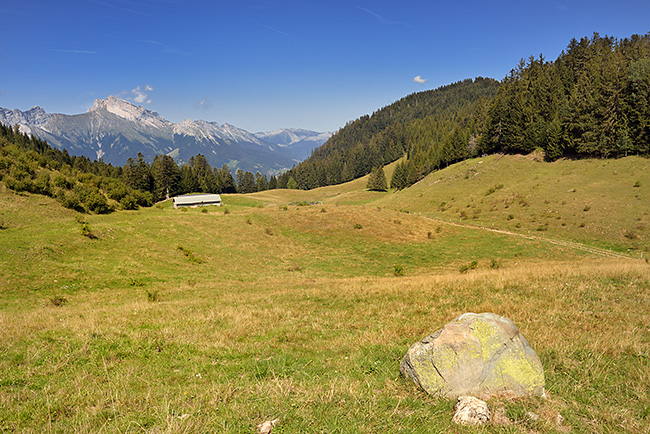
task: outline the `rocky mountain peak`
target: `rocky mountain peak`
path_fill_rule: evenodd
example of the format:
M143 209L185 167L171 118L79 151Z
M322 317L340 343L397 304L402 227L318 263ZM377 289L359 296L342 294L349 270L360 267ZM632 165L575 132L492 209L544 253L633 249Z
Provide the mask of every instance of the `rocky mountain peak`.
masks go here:
M131 121L142 121L143 119L150 118L162 119L157 113L135 105L127 101L111 95L105 99L96 99L93 106L87 112L95 112L105 110L115 115Z

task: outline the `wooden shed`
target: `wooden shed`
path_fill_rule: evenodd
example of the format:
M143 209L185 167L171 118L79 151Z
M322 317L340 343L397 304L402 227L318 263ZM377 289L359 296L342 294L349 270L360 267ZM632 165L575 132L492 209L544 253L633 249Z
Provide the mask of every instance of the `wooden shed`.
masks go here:
M174 208L185 207L212 206L222 206L221 196L217 194L194 194L192 195L187 195L177 196L173 198Z

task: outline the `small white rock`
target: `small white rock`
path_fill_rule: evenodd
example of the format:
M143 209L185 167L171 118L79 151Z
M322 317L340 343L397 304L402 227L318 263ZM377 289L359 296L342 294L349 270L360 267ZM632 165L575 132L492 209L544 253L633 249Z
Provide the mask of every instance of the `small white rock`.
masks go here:
M277 424L279 420L280 419L273 419L275 420L266 421L262 423L257 426L258 429L260 434L270 434L272 430Z
M462 425L477 425L485 423L489 421L491 416L491 413L486 402L471 396L460 396L454 408L455 409L455 413L452 419L453 422Z
M529 420L534 421L538 421L540 416L533 412L526 412L526 416Z

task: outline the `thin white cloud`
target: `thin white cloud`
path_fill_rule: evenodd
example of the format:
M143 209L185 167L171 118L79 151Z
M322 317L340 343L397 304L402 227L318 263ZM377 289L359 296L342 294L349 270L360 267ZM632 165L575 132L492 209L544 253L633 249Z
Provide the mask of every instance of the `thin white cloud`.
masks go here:
M251 22L262 27L287 37L300 41L300 39L292 35L282 31L276 28L257 22L258 21L248 20Z
M401 25L412 29L416 29L415 27L407 23L399 21L394 21L386 19L386 18L379 14L369 9L358 6L357 8L371 15L377 19L380 24Z
M205 109L203 110L208 110L211 106L211 102L205 98L204 97L201 101L194 103L195 107Z
M387 20L382 16L368 9L361 7L359 7L357 8L375 17L380 23L384 24L390 22Z
M419 75L418 75L414 77L413 80L415 83L420 84L420 85L425 83L428 82L428 79L423 77Z
M81 54L96 54L98 53L94 51L84 50L80 50L60 49L51 49L48 51L62 53Z

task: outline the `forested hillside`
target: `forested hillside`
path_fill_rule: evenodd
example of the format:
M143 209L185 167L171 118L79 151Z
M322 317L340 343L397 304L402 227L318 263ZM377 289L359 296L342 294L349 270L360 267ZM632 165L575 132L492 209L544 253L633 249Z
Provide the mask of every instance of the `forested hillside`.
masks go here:
M635 35L628 39L619 40L594 34L591 39L572 40L565 51L553 62L546 61L542 56L522 61L502 82L498 93L491 105L487 123L482 139L483 152L527 153L537 148L543 149L550 160L566 156L593 157L618 157L633 154L648 154L650 150L650 33L644 36Z
M434 170L479 154L500 152L507 153L528 153L536 149L541 149L549 160L565 157L618 157L632 154L643 155L650 153L650 34L620 40L595 34L590 38L574 39L555 61L546 61L542 55L524 60L499 84L495 80L482 78L462 81L430 91L412 94L397 102L348 124L335 134L308 159L289 172L299 187L306 189L349 181L406 155L408 159L398 164L391 181L391 187L401 189L413 184Z
M288 175L295 180L299 188L307 189L346 182L367 174L374 168L381 167L400 158L407 152L412 160L425 160L433 143L444 143L449 135L467 136L467 141L474 137L484 121L487 105L496 93L498 85L496 80L478 77L451 84L434 90L412 94L375 112L372 116L365 116L348 124L332 136L324 145L314 150L311 157L290 171ZM461 157L455 152L445 152L444 159L446 163L457 161ZM425 175L429 171L422 169L420 176ZM471 154L472 150L467 150L466 155Z

